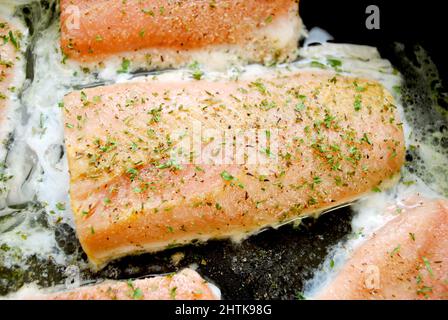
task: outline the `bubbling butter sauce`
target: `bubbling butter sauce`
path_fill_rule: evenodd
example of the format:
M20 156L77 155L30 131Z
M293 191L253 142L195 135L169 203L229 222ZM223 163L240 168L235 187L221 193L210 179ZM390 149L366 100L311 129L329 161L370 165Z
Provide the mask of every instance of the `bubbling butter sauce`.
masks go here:
M120 61L112 59L103 63L100 70L92 71L74 62L69 61L62 55L59 45L59 21L49 11L37 5L32 6L31 12L39 18L33 21L33 34L29 36L17 10L20 6L33 1L3 1L0 5L0 15L22 26L24 37L22 45L27 48L27 64L23 62L17 76L23 83L12 99L15 111L10 120L13 127L12 140L0 162L4 164L6 174L13 177L0 186L4 189L3 205L0 197L0 270L4 271L5 277L0 276L0 296L20 289L14 283L23 270L41 272L50 279L52 270L65 270L64 282L66 287L92 282L92 279L79 279L79 271L89 268L81 257L82 252L62 226L74 227L69 196L69 175L64 143L62 112L62 98L71 91L97 85L145 80L144 76L166 81L175 80L194 81L193 73L200 69L203 78L211 81L221 79L241 79L269 73L285 73L298 70L328 69L343 75L367 78L379 81L394 95L403 121L407 149L419 148L426 162L436 162L441 166L447 163L447 155L442 146L431 143L431 137L423 138L421 132L416 131L413 123L408 123L401 102L400 92L402 78L389 62L381 58L376 48L366 46L328 43L332 36L320 29L311 30L300 52L300 57L296 62L268 67L257 65L242 66L235 63L224 72L221 65L217 71L212 64L205 66L198 65L174 71L142 73L118 72ZM351 208L356 212L352 222L353 234L333 248L313 279L307 285L305 295L310 296L331 279L353 250L370 235L393 217L386 213L385 208L415 193L431 197L446 196L446 178L429 184L405 167L400 182L390 190L371 194L356 202ZM209 52L204 52L208 57L202 59L212 61L221 59ZM438 166L422 167L419 171L436 170ZM53 286L50 280L40 285ZM25 49L21 57L25 62ZM54 279L59 285L62 279ZM433 132L435 138L439 133Z

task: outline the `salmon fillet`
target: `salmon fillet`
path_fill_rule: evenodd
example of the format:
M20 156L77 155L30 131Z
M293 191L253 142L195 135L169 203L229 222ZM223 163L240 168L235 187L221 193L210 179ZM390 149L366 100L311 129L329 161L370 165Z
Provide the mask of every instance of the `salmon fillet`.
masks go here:
M198 240L203 241L213 238L244 237L266 227L283 223L349 202L392 180L399 172L404 160L404 141L402 128L392 96L378 82L341 76L330 72L303 71L277 75L264 75L264 79L177 81L151 80L93 88L68 94L64 99L65 139L69 164L71 204L75 218L78 237L93 266L100 267L112 259L131 254L156 251Z
M20 48L20 43L22 35L11 23L0 17L0 209L5 206L5 198L7 195L9 181L12 177L7 171L5 160L7 149L6 147L9 136L13 129L13 113L14 107L12 102L12 97L17 88L15 86L22 80L22 76L18 76L18 66L21 55Z
M419 299L448 299L448 200L432 200L416 197L406 202L404 207L395 209L400 214L377 232L363 245L357 249L349 261L345 265L332 283L317 295L316 299Z
M166 276L161 276L131 281L106 281L96 285L86 286L70 291L61 292L42 295L29 296L24 299L41 300L216 300L220 298L211 290L210 286L196 271L189 269L185 269L178 273Z
M21 35L19 31L15 30L11 25L0 17L0 142L5 139L6 133L3 129L7 127L6 121L7 115L8 102L11 94L14 89L12 86L14 78L14 72L19 52L19 43Z
M61 0L61 47L65 55L75 60L83 62L99 61L110 56L126 53L127 58L145 63L151 68L166 67L174 67L191 63L194 59L204 63L209 59L206 54L202 59L197 53L211 53L232 54L247 62L281 62L293 60L297 57L297 50L301 29L297 0L220 0L216 1L204 0L184 0L178 1L156 0L134 0L120 1L98 0Z

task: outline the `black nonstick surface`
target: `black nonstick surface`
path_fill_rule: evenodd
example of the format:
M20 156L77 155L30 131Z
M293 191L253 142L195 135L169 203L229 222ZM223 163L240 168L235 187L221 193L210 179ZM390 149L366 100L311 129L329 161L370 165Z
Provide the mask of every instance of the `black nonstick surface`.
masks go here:
M82 276L88 278L127 279L179 270L194 263L201 274L219 287L225 299L301 299L304 284L324 260L330 248L350 235L352 214L350 206L322 215L319 219L307 218L297 227L290 225L264 231L237 245L228 241L211 241L206 244L196 244L159 253L124 258L110 264L98 274L92 274L88 271L82 271ZM375 1L381 10L381 30L371 31L365 28L365 9L370 2L362 1L328 1L302 0L301 15L307 27L320 26L334 35L336 41L377 46L383 57L390 60L403 75L405 82L403 90L405 114L408 120L418 129L433 124L433 130L440 130L445 138L438 142L448 151L448 129L447 125L448 95L442 82L448 78L440 44L428 36L441 22L426 15L433 14L426 9L414 8L402 1L395 1L396 8L384 1ZM25 270L18 266L7 267L0 265L0 295L16 290L26 283L37 281L43 287L65 282L64 268L49 260L43 260L32 256L27 263L30 267ZM55 231L55 237L60 248L70 255L79 255L79 259L85 259L73 229L63 223ZM406 169L416 173L428 183L433 178L421 169L425 166L416 150L407 152ZM38 11L26 6L23 12L31 28L38 17L34 16ZM170 257L176 253L184 253L184 258L175 266ZM35 223L47 225L44 210ZM29 56L28 77L32 81L32 55ZM423 28L415 25L417 18L421 20L428 19ZM43 7L53 11L51 3L43 2ZM439 65L439 74L434 66ZM441 187L442 192L448 192Z

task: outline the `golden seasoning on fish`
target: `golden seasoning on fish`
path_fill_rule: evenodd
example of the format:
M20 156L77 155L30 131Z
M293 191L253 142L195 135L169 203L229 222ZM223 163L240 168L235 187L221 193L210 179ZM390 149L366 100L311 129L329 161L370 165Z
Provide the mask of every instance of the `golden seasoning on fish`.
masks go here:
M236 81L173 81L151 80L93 88L68 94L64 100L65 138L71 178L71 205L74 213L79 239L93 266L100 267L111 260L125 255L156 251L198 240L203 241L213 238L242 237L267 227L319 212L350 201L389 184L399 172L404 160L404 142L402 126L392 97L378 82L341 76L330 72L303 71ZM221 153L220 148L232 150Z
M396 209L398 216L388 223L378 231L364 244L354 252L353 256L347 261L335 279L315 297L319 299L405 299L448 299L448 200L433 200L415 197Z
M25 297L25 299L60 300L217 300L220 298L216 293L212 291L211 287L196 271L189 269L185 269L178 273L165 276L161 276L143 279L123 281L108 281L95 285L81 287L70 291L61 292L44 295L37 295Z
M290 61L297 57L297 49L301 31L301 21L299 17L297 0L220 0L216 1L204 0L184 0L178 1L156 0L134 0L120 1L98 0L61 0L61 47L65 55L75 60L83 62L98 61L107 57L127 53L127 57L137 57L133 53L141 52L140 56L153 67L186 65L194 60L205 61L210 58L201 59L197 54L219 52L223 54L232 54L247 62L264 62L268 63Z

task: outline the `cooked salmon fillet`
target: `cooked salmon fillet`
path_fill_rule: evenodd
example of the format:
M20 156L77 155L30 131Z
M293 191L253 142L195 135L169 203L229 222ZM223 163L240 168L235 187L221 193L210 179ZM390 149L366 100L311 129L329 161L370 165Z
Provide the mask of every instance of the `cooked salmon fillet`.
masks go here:
M17 89L18 84L21 82L23 77L21 71L20 59L21 55L20 48L20 43L23 34L12 24L8 21L0 16L0 211L5 205L5 199L8 193L8 186L12 177L6 168L5 160L7 152L7 142L10 134L13 130L15 117L14 116L15 105L13 96Z
M0 142L4 141L6 132L4 130L7 126L6 120L7 116L7 109L9 105L9 99L15 88L12 87L14 80L15 66L20 52L19 47L21 33L13 28L14 27L0 17Z
M220 298L212 290L210 286L198 273L191 269L185 269L178 273L165 276L161 276L131 281L107 281L94 285L86 286L73 290L41 295L34 295L26 296L25 299L60 300L216 300Z
M178 1L156 0L133 0L121 1L99 0L61 0L61 48L68 57L81 62L99 61L113 55L123 54L132 60L143 60L150 68L165 67L174 67L190 63L194 60L205 62L210 58L205 54L201 59L200 54L218 52L222 54L232 54L247 62L281 62L291 60L297 57L298 42L301 32L301 21L298 14L298 0L219 0L215 1L205 0L184 0Z
M399 172L404 160L404 142L402 127L392 96L378 82L341 76L328 72L299 71L278 75L266 75L261 79L178 81L151 80L93 88L68 94L64 99L65 139L70 171L70 195L79 239L93 266L100 267L112 259L131 254L156 251L198 240L202 241L213 238L243 237L268 226L275 225L328 209L353 200L391 181ZM199 133L194 130L199 123L203 127ZM256 128L257 139L249 138ZM219 152L222 147L230 148L230 152Z
M448 299L448 200L430 200L419 197L415 197L394 210L400 214L372 236L368 241L355 251L353 255L346 263L333 282L318 295L316 299L366 299Z

